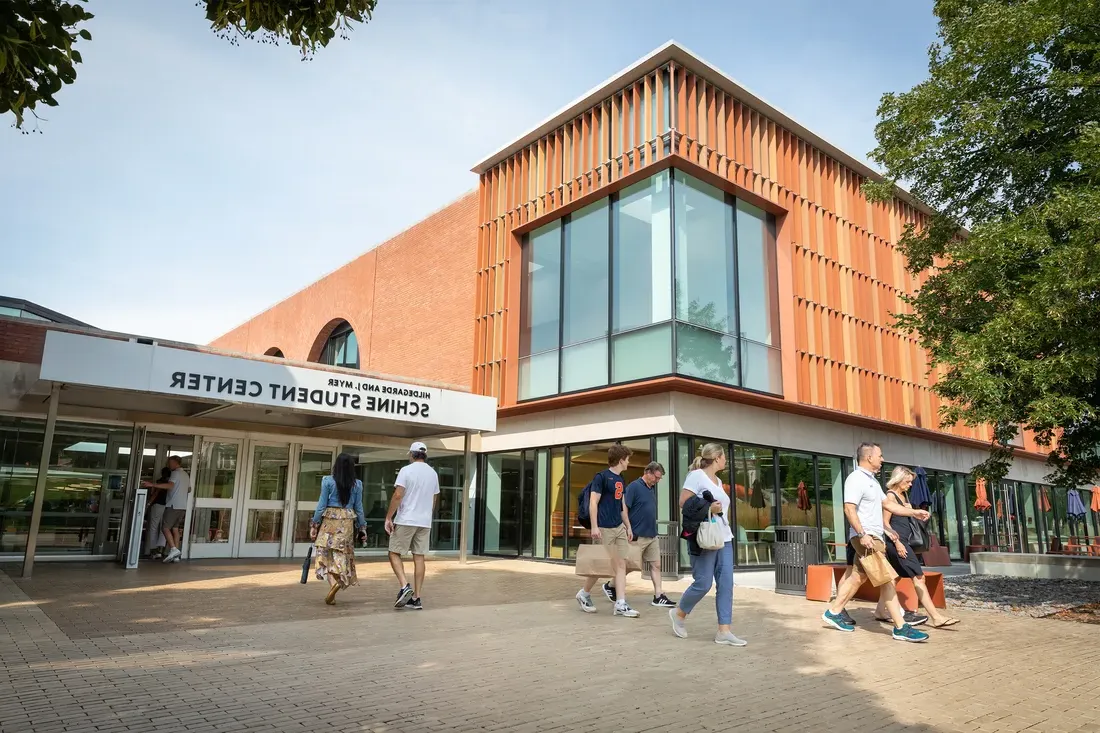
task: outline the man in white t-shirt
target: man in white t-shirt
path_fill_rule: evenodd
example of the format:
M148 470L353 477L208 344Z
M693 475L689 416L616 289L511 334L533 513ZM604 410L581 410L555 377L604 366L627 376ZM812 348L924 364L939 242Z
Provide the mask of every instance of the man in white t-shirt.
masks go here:
M389 537L389 560L400 587L394 607L422 610L421 592L425 576L425 556L429 548L430 533L435 510L436 500L440 490L438 476L435 470L426 463L427 449L423 442L414 442L409 449L410 463L401 469L395 482L395 488L385 520L385 529ZM404 569L403 554L412 551L414 564L414 585L409 585Z
M822 620L837 630L848 632L854 631L854 625L843 615L845 606L869 577L862 563L878 552L885 558L883 502L885 495L876 477L884 462L882 450L877 443L864 442L857 449L857 468L846 478L844 486L844 513L849 525L848 552L851 559L851 570L838 585L836 597L831 605L822 615ZM890 581L878 587L894 625L893 638L900 641L921 642L928 640L928 635L910 626L904 619L903 611L897 597L894 581Z
M181 558L181 545L185 516L192 487L190 476L183 470L180 458L176 456L169 456L167 464L171 472L168 482L164 483L141 482L144 488L160 488L168 491L161 527L169 551L162 562L169 563L179 562Z

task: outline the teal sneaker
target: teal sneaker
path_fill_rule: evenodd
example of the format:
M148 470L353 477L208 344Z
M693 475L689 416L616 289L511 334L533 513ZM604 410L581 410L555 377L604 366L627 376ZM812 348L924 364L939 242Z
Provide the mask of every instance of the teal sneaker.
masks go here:
M915 643L919 643L927 641L930 636L926 633L918 630L905 623L902 627L893 629L892 638L896 640L905 641Z
M854 632L855 628L854 624L850 623L844 618L843 614L833 614L827 608L821 618L826 623L836 629L843 632Z

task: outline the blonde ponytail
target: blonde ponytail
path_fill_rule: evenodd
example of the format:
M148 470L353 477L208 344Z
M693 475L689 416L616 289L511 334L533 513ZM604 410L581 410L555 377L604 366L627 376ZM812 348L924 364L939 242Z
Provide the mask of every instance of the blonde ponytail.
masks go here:
M725 449L722 444L714 443L709 443L704 445L700 451L700 455L696 457L691 466L692 470L705 469L712 465L719 458L725 454Z

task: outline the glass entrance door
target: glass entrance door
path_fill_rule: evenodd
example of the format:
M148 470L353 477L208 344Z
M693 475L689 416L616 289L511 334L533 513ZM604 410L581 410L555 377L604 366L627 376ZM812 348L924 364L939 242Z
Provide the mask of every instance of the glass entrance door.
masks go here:
M187 526L191 529L188 538L187 556L191 558L229 558L235 556L234 527L232 523L235 515L239 488L243 449L241 441L211 438L203 438L200 443L199 454L192 477L195 498Z
M237 557L278 557L282 555L284 530L284 521L286 514L290 473L290 446L286 444L279 445L252 443L251 447L247 487L243 490L244 500L241 508L243 521Z
M292 497L288 493L287 506L287 522L289 526L286 532L289 547L284 547L284 554L295 557L304 557L311 542L309 536L310 522L320 496L321 484L324 477L331 474L335 451L331 448L314 448L306 446L299 451Z

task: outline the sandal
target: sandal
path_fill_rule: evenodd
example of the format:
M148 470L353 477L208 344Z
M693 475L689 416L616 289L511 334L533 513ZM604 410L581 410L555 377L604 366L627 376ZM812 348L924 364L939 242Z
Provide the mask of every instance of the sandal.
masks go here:
M949 627L960 623L960 619L949 617L943 623L939 624L932 623L931 625L935 628L940 629Z

